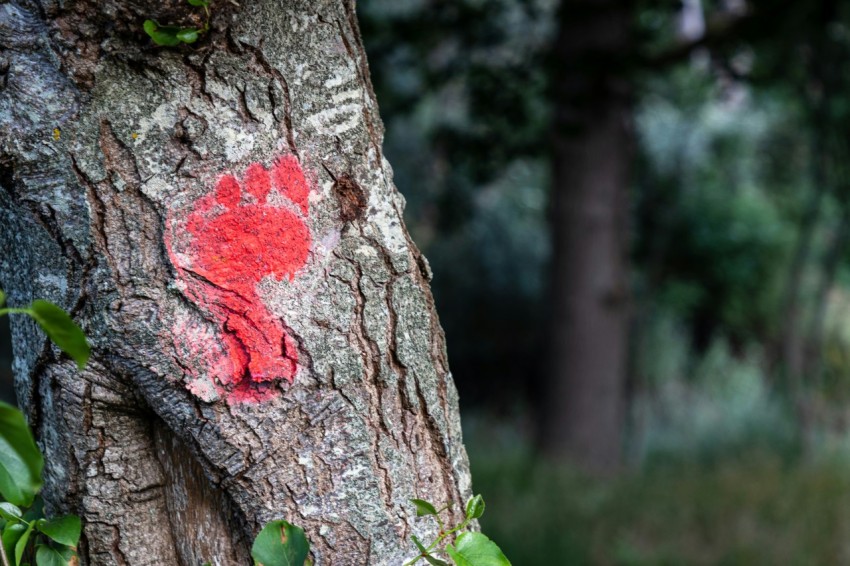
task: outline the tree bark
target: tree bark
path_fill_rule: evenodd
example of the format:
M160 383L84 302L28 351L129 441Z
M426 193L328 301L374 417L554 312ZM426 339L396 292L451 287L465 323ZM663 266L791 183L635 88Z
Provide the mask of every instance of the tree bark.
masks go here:
M555 49L555 98L554 165L551 209L553 238L553 321L551 334L548 402L542 441L546 452L557 458L567 458L587 470L605 473L615 471L620 464L625 407L625 385L628 351L629 292L627 250L627 189L630 178L632 135L630 125L630 89L628 73L630 13L629 4L610 0L576 0L562 5L560 30Z
M83 373L51 347L28 319L13 320L16 390L47 457L45 497L48 511L79 513L85 524L80 553L84 564L248 564L250 542L265 522L282 518L305 528L317 564L398 564L416 554L408 537L435 535L431 521L417 521L407 499L420 496L440 504L452 502L458 519L471 485L461 434L457 399L429 286L430 270L402 224L403 201L381 150L382 132L352 0L213 2L212 30L191 47L155 48L141 30L144 19L200 26L198 10L181 1L20 0L0 5L0 87L0 279L13 305L44 297L68 309L89 335L94 355Z

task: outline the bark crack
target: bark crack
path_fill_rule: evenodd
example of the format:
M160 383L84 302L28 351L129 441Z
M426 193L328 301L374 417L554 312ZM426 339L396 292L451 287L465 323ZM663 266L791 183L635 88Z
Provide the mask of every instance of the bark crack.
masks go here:
M369 409L372 422L377 424L379 428L372 436L373 460L381 475L381 493L387 509L393 509L392 494L392 486L386 466L383 464L378 435L382 433L390 438L394 438L393 434L388 428L385 421L380 414L381 400L379 377L381 371L379 362L380 356L379 349L375 341L370 338L366 324L364 314L366 300L361 289L361 283L363 275L361 266L345 257L337 256L343 261L348 262L354 270L355 276L354 281L346 281L339 279L350 287L355 302L354 323L351 331L355 340L360 344L360 350L366 374L363 381L368 387L370 398Z

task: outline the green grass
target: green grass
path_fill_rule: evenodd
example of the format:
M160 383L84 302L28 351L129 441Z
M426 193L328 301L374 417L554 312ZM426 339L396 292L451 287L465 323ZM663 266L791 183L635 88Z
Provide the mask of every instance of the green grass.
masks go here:
M517 426L472 418L465 421L466 444L469 448L475 491L483 494L488 504L481 528L500 545L515 566L603 564L608 565L676 565L683 564L760 565L817 565L850 564L850 467L846 458L824 456L808 463L761 449L743 450L707 465L681 461L628 474L614 480L598 480L545 464L533 456L525 435Z

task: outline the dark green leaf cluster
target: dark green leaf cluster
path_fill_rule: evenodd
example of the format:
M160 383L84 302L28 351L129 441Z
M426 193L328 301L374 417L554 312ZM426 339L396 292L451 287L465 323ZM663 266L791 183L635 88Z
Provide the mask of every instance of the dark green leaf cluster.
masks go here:
M25 559L34 557L36 566L65 566L75 561L76 549L81 533L81 522L78 516L68 515L55 519L31 518L29 513L25 514L20 508L9 503L2 503L3 511L0 515L3 519L2 543L3 551L10 565L19 566L27 563Z
M0 557L4 566L19 566L33 562L38 566L64 566L75 561L76 549L81 533L81 520L72 515L51 519L43 518L37 496L42 486L43 458L21 411L0 401L0 504ZM90 351L84 334L65 311L53 304L42 300L36 300L28 308L0 308L0 315L18 313L31 316L58 347L76 361L81 370L86 364ZM5 294L0 290L0 307L5 303Z
M15 408L4 403L0 403L0 495L5 501L0 507L0 517L9 520L5 514L8 510L7 506L30 506L42 485L41 475L44 462L21 412Z
M0 555L4 565L17 566L30 563L34 556L36 566L64 566L72 562L81 533L81 522L78 517L71 515L50 519L43 518L36 497L42 485L41 474L44 462L21 412L12 406L0 402L0 495L3 499L0 503L0 529L1 534Z

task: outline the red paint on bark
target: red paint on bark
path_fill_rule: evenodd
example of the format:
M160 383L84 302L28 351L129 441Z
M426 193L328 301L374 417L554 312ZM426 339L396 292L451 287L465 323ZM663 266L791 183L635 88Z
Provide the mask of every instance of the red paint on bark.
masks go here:
M242 182L232 175L224 175L218 181L215 191L197 200L183 221L170 224L172 231L165 236L168 253L189 298L198 304L218 324L229 362L226 366L230 371L216 373L210 368L221 368L222 360L210 359L204 360L215 378L216 389L231 402L258 402L272 397L280 380L293 381L298 357L295 342L282 321L271 313L259 296L257 286L263 279L271 277L278 281L287 278L291 281L307 261L311 245L311 234L304 221L308 210L309 186L297 159L291 155L277 159L270 172L261 164L253 163L245 170ZM272 189L295 206L274 206L267 200ZM193 336L176 336L181 340L192 340ZM193 343L189 349L197 350L199 345Z

